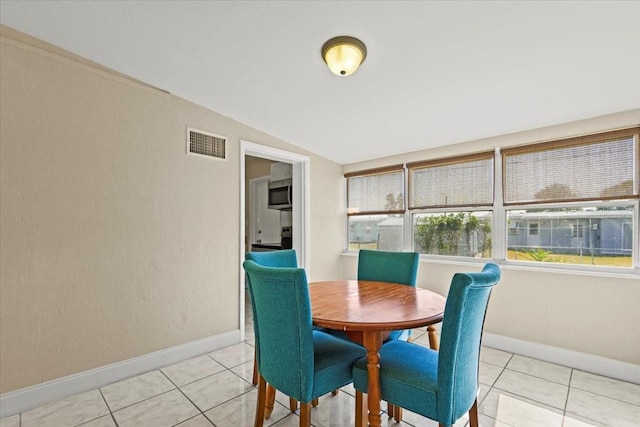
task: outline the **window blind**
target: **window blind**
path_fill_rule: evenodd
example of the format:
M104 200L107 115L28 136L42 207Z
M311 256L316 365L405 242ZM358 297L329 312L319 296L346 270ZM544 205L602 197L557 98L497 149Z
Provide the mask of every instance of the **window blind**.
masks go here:
M385 168L374 169L344 174L347 179L347 211L348 215L360 215L404 213L405 209L404 194L404 169L402 164Z
M636 141L639 127L628 130L551 142L507 149L502 152L504 176L504 205L559 202L622 199L638 197L637 171L634 170L634 159L638 157Z
M471 155L411 163L407 165L409 169L409 209L416 209L451 207L492 206L494 198L494 152L488 152Z

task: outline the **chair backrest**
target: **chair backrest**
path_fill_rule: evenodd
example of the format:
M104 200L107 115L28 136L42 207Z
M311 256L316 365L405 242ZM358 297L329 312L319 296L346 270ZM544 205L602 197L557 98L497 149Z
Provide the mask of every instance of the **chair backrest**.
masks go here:
M412 286L416 285L417 276L419 261L419 254L415 252L394 252L360 249L358 257L358 280L367 280L398 283Z
M252 301L254 317L254 329L256 333L257 359L258 370L266 381L285 394L299 401L307 402L311 400L314 367L312 319L307 280L304 269L276 267L264 267L251 260L247 260L243 264L248 280Z
M442 326L438 363L438 420L447 425L451 425L469 410L477 396L479 357L481 338L485 316L492 287L499 282L501 274L500 268L495 264L487 263L480 273L457 273L453 276L446 302Z
M269 267L274 267L297 268L297 258L295 249L289 250L268 251L260 252L249 252L245 253L245 260L251 260L262 266ZM256 349L255 356L257 361L259 358L259 339L260 335L255 322L254 323L254 337ZM251 307L254 320L256 318L255 305L253 302L253 296L251 292L250 281L249 277L247 275L246 281L249 288L249 292L252 302Z
M247 252L245 255L245 260L251 260L262 266L273 267L289 267L294 268L298 266L297 261L296 251L292 249L288 250L269 251L261 252Z

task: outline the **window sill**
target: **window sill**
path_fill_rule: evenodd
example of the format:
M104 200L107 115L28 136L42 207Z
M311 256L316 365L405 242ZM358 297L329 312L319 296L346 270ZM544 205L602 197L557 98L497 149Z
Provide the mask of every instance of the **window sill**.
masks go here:
M579 267L575 265L560 264L556 265L545 263L535 263L479 258L462 259L458 258L432 257L421 255L420 260L420 264L447 265L457 265L467 267L475 267L490 262L496 263L504 270L539 272L559 274L594 276L610 278L633 279L638 280L640 277L640 269L630 267L626 268L602 267ZM351 257L358 257L358 251L343 251L340 256Z

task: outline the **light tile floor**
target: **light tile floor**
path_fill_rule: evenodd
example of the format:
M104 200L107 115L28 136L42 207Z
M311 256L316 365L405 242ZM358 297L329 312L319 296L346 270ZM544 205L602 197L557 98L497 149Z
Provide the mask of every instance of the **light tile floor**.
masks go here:
M0 427L131 427L171 427L252 426L257 392L251 381L253 365L253 327L250 317L247 321L247 338L245 342L55 402L0 420ZM481 351L479 410L481 427L573 427L606 426L615 427L640 426L640 385L624 382L486 347ZM335 396L329 395L322 397L318 406L312 410L312 424L316 427L345 427L354 425L355 390L350 385ZM278 393L276 406L270 419L265 421L265 426L294 427L299 423L298 413L289 413L287 397ZM383 414L383 426L418 426L437 427L437 423L404 410L404 421L398 425ZM428 338L422 328L414 331L414 342L428 346ZM464 417L454 426L463 427L469 424Z

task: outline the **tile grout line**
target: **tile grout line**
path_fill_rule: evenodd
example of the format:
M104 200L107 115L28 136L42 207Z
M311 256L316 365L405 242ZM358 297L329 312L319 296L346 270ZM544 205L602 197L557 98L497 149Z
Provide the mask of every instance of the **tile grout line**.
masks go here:
M554 409L560 411L564 411L562 408L556 407L547 403L543 402L540 401L533 398L521 395L512 391L502 389L498 387L493 387L497 390L517 396L531 401Z
M157 397L167 394L177 389L178 388L176 388L169 390L165 391L153 396L151 396L141 400L118 409L110 413L115 414L116 411L117 412L130 408L141 403L146 402Z
M640 406L630 402L621 399L597 392L598 391L589 390L577 387L571 385L575 370L574 368L564 367L570 369L569 381L567 385L567 394L564 405L562 409L563 413L563 419L567 417L567 409L569 397L572 388L578 390L598 396L617 401L622 403L629 404L635 406ZM523 374L546 381L561 385L566 385L562 383L525 372L523 372L508 368L505 368L513 372L517 372ZM597 423L598 421L585 416L581 416L583 417ZM530 399L533 401L538 403L545 404L542 402L540 402L534 399Z
M208 378L226 371L236 376L251 385L252 389L221 403L210 408L207 411L225 404L234 399L244 394L250 393L254 387L252 383L248 381L243 377L232 371L232 367L227 367L213 357L210 352L203 355L217 363L224 368L223 370L198 379L178 387L175 382L169 378L167 374L162 371L162 368L158 369L167 379L200 413L186 420L181 421L172 427L175 427L184 422L201 415L210 423L215 427L215 423L206 416L205 412L188 397L181 387L183 387L201 380ZM240 363L240 364L233 366L233 368L240 366L245 363ZM242 343L247 344L244 340Z
M119 427L119 423L116 420L112 410L111 409L103 393L101 388L98 388L98 390L102 397L109 412L109 415L114 423L115 427Z
M504 366L502 372L498 376L494 382L494 384L489 391L492 389L505 392L510 393L523 398L528 399L534 402L557 409L561 409L563 413L562 415L564 418L566 411L566 407L568 399L568 394L570 386L567 384L567 397L564 405L565 409L557 408L553 406L548 404L529 397L523 396L517 393L511 391L505 390L495 386L495 385L502 374L507 370L525 375L545 381L560 385L565 385L554 381L548 380L544 378L518 371L507 367L515 355L515 353L511 353L508 361Z
M571 369L569 378L569 382L567 392L567 396L565 402L563 413L563 425L564 423L564 419L566 418L568 402L570 393L571 391L571 384L573 376L574 371L575 370Z
M113 413L113 411L107 401L103 393L101 388L98 388L98 390L106 406L109 411L109 413Z
M164 391L152 396L147 397L141 400L134 402L116 410L110 411L112 413L118 412L125 409L129 408L143 402L145 402L157 397L161 396L175 390L177 387L176 388Z
M486 362L483 362L489 364L493 366L498 366L501 368L501 372L498 374L487 392L481 402L478 402L478 417L480 414L480 410L479 412L480 407L491 391L495 389L500 390L495 387L495 385L500 377L504 372L507 368L506 367L508 364L512 359L515 353L511 353L511 355L507 361L504 365L505 366L494 365L490 363ZM481 414L496 421L498 421L498 420L485 414ZM470 419L466 425L470 427Z
M205 378L208 378L221 373L227 371L231 374L236 376L243 381L251 385L250 389L242 393L216 405L206 410L207 411L216 408L225 404L241 396L249 393L256 388L252 383L248 381L243 377L236 373L232 371L232 368L227 367L208 354L206 355L225 368L224 370L200 379L194 381L190 383L183 385L184 386L192 384ZM208 422L215 426L215 423L206 416L205 411L201 410L182 390L181 388L176 386L179 391L198 409ZM242 365L242 363L234 366L234 368ZM281 404L276 401L275 403ZM183 422L187 420L181 421Z
M640 407L640 404L638 404L631 402L623 400L619 398L604 394L600 393L596 391L582 388L573 386L569 387L580 391L609 399L625 404L631 405L635 407ZM610 377L606 377L604 378L608 378ZM629 384L633 384L635 383L631 383Z
M109 414L116 427L119 427L119 423L116 420L113 413L112 414L111 410Z
M199 407L187 396L177 384L168 377L168 375L163 372L162 369L158 369L165 377L168 381L172 383L179 392L199 411L199 414L197 414L192 417L185 420L183 420L173 426L174 427L193 418L197 417L198 415L202 415L205 419L213 424ZM191 383L187 383L189 384L184 384L186 385L191 384ZM208 378L209 376L205 377L203 378Z
M82 422L78 424L74 424L74 426L72 427L82 427L82 426L111 414L111 411L101 390L99 388L97 389L91 390L85 393L88 393L95 390L99 392L107 408L108 412L108 414L100 415L88 420L82 421ZM20 414L19 421L19 427L21 424L21 415L23 414ZM117 423L116 422L116 427L117 427Z
M528 372L524 372L511 368L506 367L503 369L507 370L525 375L527 375L533 378L536 378L541 380L550 382L556 384L569 387L571 385L567 384L566 384L540 376L532 374ZM571 368L567 368L572 370L574 370ZM570 377L571 379L571 374Z

